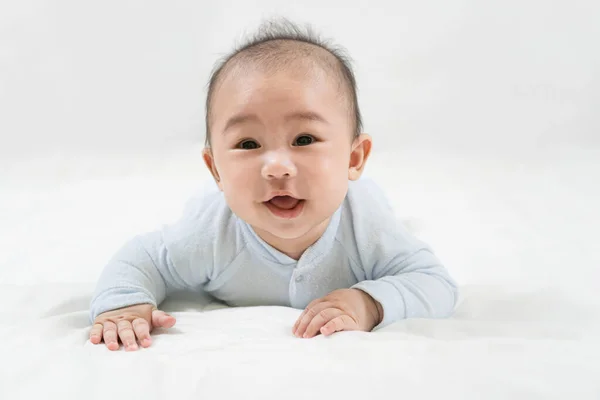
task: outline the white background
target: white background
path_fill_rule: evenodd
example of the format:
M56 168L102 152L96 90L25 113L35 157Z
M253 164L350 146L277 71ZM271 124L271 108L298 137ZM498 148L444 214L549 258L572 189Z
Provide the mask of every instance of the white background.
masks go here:
M378 148L418 145L448 151L512 151L516 148L538 149L555 146L600 147L600 4L596 1L418 1L267 1L81 1L1 0L0 5L0 145L1 154L34 154L82 149L106 152L147 151L169 145L201 141L204 133L203 120L205 85L214 61L264 17L282 15L301 23L312 23L322 34L347 48L354 59L366 129L375 137Z

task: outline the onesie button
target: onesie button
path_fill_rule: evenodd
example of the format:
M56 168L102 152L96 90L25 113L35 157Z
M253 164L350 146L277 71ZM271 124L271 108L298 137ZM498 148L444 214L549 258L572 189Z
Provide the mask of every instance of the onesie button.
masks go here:
M296 277L295 280L296 282L300 282L303 281L304 277L301 275L300 275Z

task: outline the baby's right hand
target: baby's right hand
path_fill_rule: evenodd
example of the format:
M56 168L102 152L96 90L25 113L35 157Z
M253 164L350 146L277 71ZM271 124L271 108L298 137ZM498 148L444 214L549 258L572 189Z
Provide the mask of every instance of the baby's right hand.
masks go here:
M103 337L107 348L110 350L118 350L119 346L118 337L125 346L125 351L133 351L138 349L136 338L139 340L142 347L149 347L152 341L150 336L150 332L153 328L158 327L171 328L175 323L175 318L172 316L162 311L154 309L153 305L149 304L140 304L106 312L98 315L90 332L90 341L94 344L99 344Z

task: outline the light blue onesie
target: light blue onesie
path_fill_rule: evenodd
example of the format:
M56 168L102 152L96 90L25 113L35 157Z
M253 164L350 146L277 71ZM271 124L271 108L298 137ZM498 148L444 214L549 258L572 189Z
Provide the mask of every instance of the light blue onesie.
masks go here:
M304 308L313 300L340 288L357 288L366 292L383 305L384 319L376 329L405 318L439 318L451 316L457 299L457 286L446 270L427 245L410 234L396 218L381 189L370 179L350 181L347 196L332 218L322 237L304 252L297 261L278 251L258 237L251 227L232 212L226 203L223 193L215 189L189 201L180 220L157 231L137 236L123 246L112 258L102 272L91 303L90 320L105 311L141 303L159 304L171 293L183 290L204 291L232 306L277 305Z

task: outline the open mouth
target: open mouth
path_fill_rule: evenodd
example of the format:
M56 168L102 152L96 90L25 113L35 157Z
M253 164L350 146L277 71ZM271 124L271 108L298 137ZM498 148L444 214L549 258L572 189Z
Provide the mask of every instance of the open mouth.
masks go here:
M267 208L276 216L282 218L290 219L298 217L301 213L304 206L305 200L301 199L297 199L293 197L289 196L276 196L268 201L264 202Z

